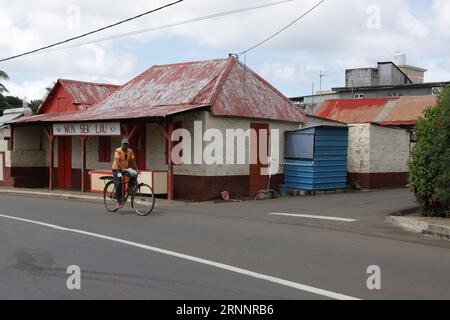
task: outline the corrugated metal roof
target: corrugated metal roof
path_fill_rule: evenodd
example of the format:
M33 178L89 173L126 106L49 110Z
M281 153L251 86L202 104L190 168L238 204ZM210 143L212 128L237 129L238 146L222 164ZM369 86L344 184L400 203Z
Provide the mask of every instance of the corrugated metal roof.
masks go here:
M290 100L256 73L234 59L229 60L230 65L226 74L224 74L223 81L219 86L216 99L212 101L212 114L222 116L232 116L256 118L279 120L294 122L306 122L306 114Z
M217 82L229 62L226 60L214 60L208 61L176 64L152 67L123 86L122 88L98 105L100 109L108 110L120 107L138 108L167 105L196 104L209 104L214 88L211 84Z
M437 105L437 96L421 96L419 97L403 97L399 99L396 103L394 108L388 112L386 116L378 121L377 122L384 125L411 125L415 124L420 117L423 116L424 111L429 107Z
M0 117L0 127L1 127L6 123L8 123L23 116L25 114L21 113L14 113L10 114L6 114Z
M357 123L376 123L384 125L414 125L423 113L428 107L436 105L437 99L433 96L419 96L415 97L382 98L370 99L335 99L325 101L318 109L314 115L336 121L344 122L348 124Z
M204 61L157 66L152 67L126 84L103 101L86 111L67 114L50 114L21 119L17 122L56 122L110 120L158 117L163 117L198 108L210 107L213 114L219 116L232 116L280 120L292 122L305 122L304 112L297 107L287 98L255 73L242 65L234 58Z
M120 86L108 84L92 83L72 80L62 79L57 80L62 86L66 92L70 95L74 104L87 105L93 105L102 101L120 88Z
M194 105L179 105L177 106L167 106L147 107L140 109L131 109L126 107L120 108L115 108L114 112L110 111L105 113L98 109L94 109L89 111L71 113L69 117L67 113L56 113L39 115L31 117L26 117L19 119L16 123L54 122L79 122L102 121L106 121L110 120L114 121L128 119L150 118L157 117L163 117L183 112L189 111L193 109L197 109L202 106Z
M67 94L69 94L72 100L72 103L78 105L82 107L87 108L96 104L102 101L120 88L120 86L108 84L95 83L72 80L64 79L58 79L55 85L52 90L47 97L43 102L39 108L36 114L41 114L45 109L45 105L50 101L52 97L54 92L58 86L61 86Z

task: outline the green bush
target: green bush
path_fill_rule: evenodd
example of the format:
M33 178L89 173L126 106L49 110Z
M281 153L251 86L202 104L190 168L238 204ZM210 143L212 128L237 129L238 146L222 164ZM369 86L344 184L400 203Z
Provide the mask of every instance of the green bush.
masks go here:
M427 109L423 116L417 123L415 128L417 137L417 145L414 147L409 164L409 185L414 192L424 214L438 214L444 217L448 217L450 209L450 87L445 87L438 100L437 106Z

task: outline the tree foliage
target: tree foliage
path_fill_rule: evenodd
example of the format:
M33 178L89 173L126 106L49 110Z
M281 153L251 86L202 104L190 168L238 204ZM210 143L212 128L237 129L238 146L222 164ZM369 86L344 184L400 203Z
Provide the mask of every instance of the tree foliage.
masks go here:
M11 96L4 96L0 95L0 115L2 114L4 110L14 108L20 108L23 106L23 102L20 98Z
M8 74L5 72L1 70L0 71L0 79L8 80L9 78ZM5 86L1 83L0 84L0 97L2 97L2 93L7 92L8 92L8 91Z
M32 109L30 110L32 110L34 114L36 114L40 106L43 102L43 100L33 100L31 101L30 102L28 106Z
M417 144L413 150L409 166L409 185L413 190L424 214L439 214L443 216L448 216L450 209L450 87L445 87L438 100L437 106L427 109L423 117L418 122L416 126Z

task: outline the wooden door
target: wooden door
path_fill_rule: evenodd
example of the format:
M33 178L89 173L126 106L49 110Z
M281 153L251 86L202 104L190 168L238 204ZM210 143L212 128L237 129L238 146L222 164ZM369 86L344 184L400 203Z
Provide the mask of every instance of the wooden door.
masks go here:
M72 188L72 137L58 137L58 188L67 189Z
M130 142L131 144L131 149L135 152L136 162L139 170L144 171L146 170L146 151L147 153L146 146L146 128L145 126L141 126Z
M262 162L267 163L269 144L269 124L251 124L251 129L256 131L256 136L252 134L250 145L251 149L257 151L256 163L250 165L250 178L249 184L250 188L249 192L250 196L256 196L259 190L267 189L268 185L268 176L260 174L263 168L268 168L268 165L261 164ZM261 160L260 154L261 146L264 146L265 142L265 148L264 148L267 152L267 154L263 155L265 158Z

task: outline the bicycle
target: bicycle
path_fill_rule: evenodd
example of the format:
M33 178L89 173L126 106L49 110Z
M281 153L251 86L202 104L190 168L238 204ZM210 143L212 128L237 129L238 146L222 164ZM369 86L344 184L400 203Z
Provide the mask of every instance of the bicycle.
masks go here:
M117 206L118 202L116 195L117 186L112 175L99 178L106 183L103 194L104 196L104 204L107 211L111 213L115 213L127 203L129 197L131 196L131 205L138 216L148 216L153 211L155 204L155 196L153 190L149 185L142 183L137 183L128 191L129 174L122 174L122 202L120 207ZM138 178L139 176L141 173L138 173ZM107 184L106 181L110 181Z

